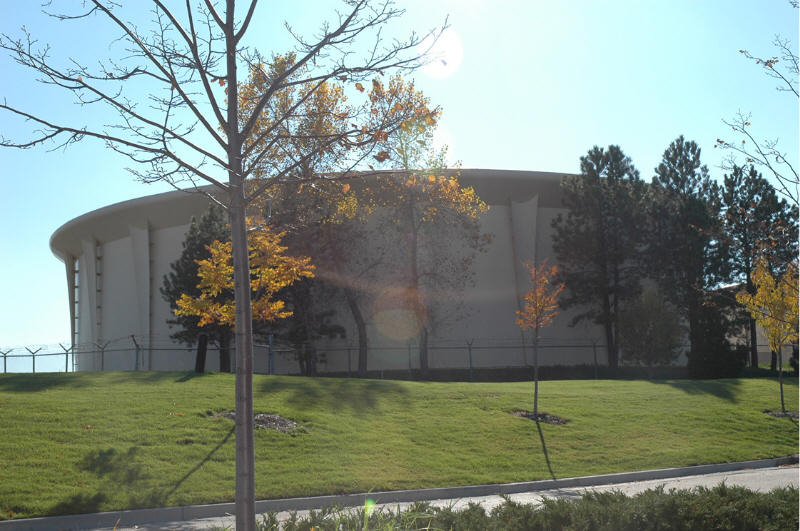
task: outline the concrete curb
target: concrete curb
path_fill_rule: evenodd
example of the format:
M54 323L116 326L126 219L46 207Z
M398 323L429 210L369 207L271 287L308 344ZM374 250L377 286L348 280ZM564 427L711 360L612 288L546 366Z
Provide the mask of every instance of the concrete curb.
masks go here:
M538 481L391 491L255 501L257 513L318 509L331 506L361 506L368 498L380 503L395 503L485 496L567 488L584 487L708 474L749 469L767 468L794 464L798 464L798 455L775 458L694 466ZM224 516L235 512L235 503L212 504L131 510L0 521L0 530L26 530L34 531L57 530L75 530L99 528L125 527L158 522L174 522Z

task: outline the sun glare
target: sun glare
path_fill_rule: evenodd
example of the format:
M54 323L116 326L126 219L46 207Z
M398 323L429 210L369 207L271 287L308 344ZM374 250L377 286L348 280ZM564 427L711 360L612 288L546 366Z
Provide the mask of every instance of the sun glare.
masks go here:
M451 29L446 29L439 37L434 44L432 36L430 36L421 42L419 46L421 52L428 51L429 63L422 67L422 71L427 75L433 78L442 79L449 77L458 69L463 59L463 48L461 40L457 33Z

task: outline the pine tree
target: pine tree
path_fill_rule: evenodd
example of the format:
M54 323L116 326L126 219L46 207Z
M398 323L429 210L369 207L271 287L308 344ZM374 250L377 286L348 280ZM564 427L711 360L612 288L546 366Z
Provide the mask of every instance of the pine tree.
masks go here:
M640 205L643 192L643 184L633 163L618 146L611 145L605 150L596 146L581 158L581 174L565 178L562 182L563 200L568 212L566 216L560 215L554 220L554 249L561 268L559 279L565 282L566 291L560 302L563 308L578 307L582 310L573 320L572 325L587 318L603 326L605 332L609 367L616 368L619 362L618 338L619 334L619 314L624 301L638 295L640 274L637 264L641 235Z
M733 165L731 173L725 176L721 197L723 213L722 218L725 248L730 280L743 283L746 292L754 296L756 290L752 278L757 259L762 258L770 271L777 274L782 273L798 252L797 207L789 205L784 198L779 200L774 187L751 165L749 169ZM748 322L750 341L750 362L752 367L758 366L756 319L749 315Z
M178 307L177 302L183 293L195 297L199 296L197 260L209 259L210 255L207 246L216 240L229 241L230 233L224 209L213 205L198 220L193 217L183 243L181 256L171 264L171 272L164 276L163 284L160 290L162 296L169 304L173 313ZM177 315L168 321L169 325L179 327L170 337L190 346L194 345L201 334L206 334L210 342L215 343L219 349L219 366L221 372L231 372L231 364L230 349L233 336L232 326L222 325L199 326L200 317L191 315Z
M662 161L656 169L647 203L649 225L648 248L645 254L648 274L657 279L663 292L683 313L689 325L690 352L697 353L703 341L701 318L705 296L709 288L718 284L726 276L718 234L719 191L717 185L710 179L707 168L700 161L701 150L694 141L685 141L681 135L664 152Z

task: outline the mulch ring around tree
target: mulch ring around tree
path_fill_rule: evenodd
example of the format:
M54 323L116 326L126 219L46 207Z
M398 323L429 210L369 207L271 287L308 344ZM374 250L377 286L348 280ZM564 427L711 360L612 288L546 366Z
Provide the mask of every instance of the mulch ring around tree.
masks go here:
M284 433L288 433L301 427L301 425L294 421L275 414L257 413L254 416L254 424L255 428L268 429L273 429ZM235 421L235 411L224 411L216 414L210 415L213 419L222 417Z
M785 417L798 419L798 411L787 411L785 412L768 410L764 410L764 414L765 413L771 416L781 418Z
M545 412L539 412L538 415L538 421L541 422L554 425L562 425L568 423L569 419L562 418ZM533 412L525 410L515 410L511 412L514 416L526 418L536 421L537 420L534 416Z

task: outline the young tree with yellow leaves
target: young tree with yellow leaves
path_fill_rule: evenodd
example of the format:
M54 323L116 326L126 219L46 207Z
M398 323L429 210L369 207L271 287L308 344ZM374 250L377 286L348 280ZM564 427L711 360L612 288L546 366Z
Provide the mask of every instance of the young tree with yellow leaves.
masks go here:
M293 257L285 254L287 247L280 244L284 233L275 233L254 220L250 220L251 231L249 239L250 284L253 320L264 323L292 315L285 307L284 301L274 298L280 290L300 279L314 276L314 268L308 257ZM234 272L232 258L231 243L217 240L208 246L210 258L197 261L200 294L194 297L184 293L177 302L176 315L199 317L199 326L215 324L234 327L236 321L234 300L232 291Z
M779 381L781 404L781 411L786 414L783 385L782 356L782 348L787 342L798 342L798 266L796 261L790 264L784 274L777 278L770 273L764 260L757 261L756 267L752 275L752 281L756 289L754 295L742 290L736 295L737 301L747 309L762 329L767 338L771 351L777 354L778 359Z
M532 287L526 294L524 298L524 308L516 312L518 316L515 322L524 330L533 330L534 368L534 407L533 412L534 420L539 421L538 406L538 389L539 385L538 370L538 348L539 332L541 328L550 324L559 313L558 297L565 287L564 283L553 283L558 275L558 266L548 266L546 259L538 266L532 263L525 263L525 267L529 270Z

